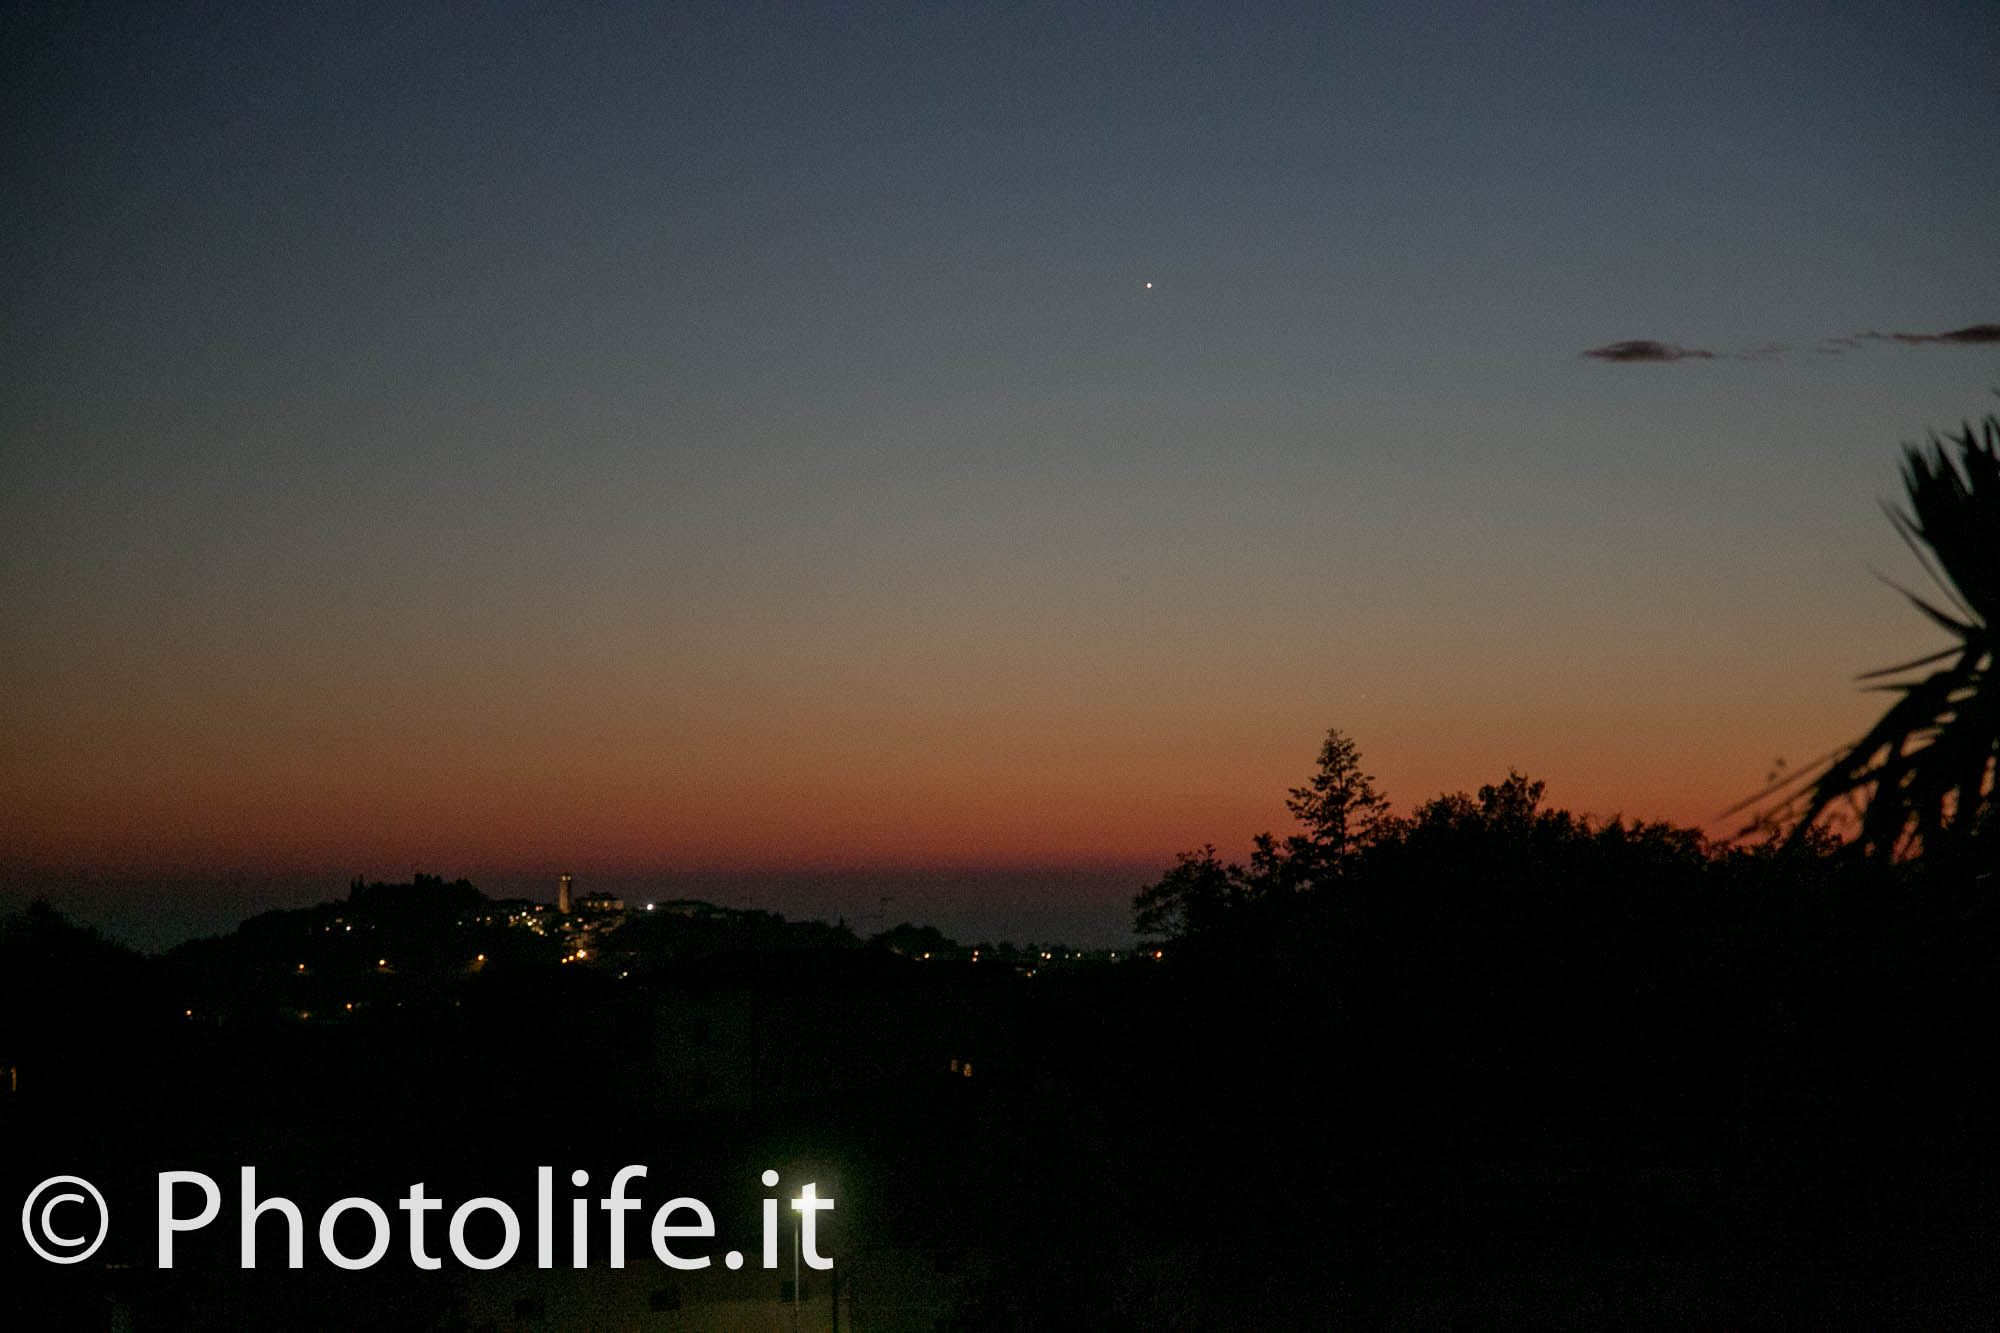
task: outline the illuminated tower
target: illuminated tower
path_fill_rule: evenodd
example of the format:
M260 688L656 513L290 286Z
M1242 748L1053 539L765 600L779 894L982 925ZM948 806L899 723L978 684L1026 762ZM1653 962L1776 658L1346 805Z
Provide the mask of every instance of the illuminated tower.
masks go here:
M573 878L571 874L565 873L559 876L558 897L558 910L561 915L568 915L571 911L571 891Z

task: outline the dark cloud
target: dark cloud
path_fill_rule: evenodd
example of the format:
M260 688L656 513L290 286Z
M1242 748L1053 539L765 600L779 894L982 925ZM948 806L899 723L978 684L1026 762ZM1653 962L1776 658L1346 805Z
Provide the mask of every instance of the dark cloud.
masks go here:
M1612 362L1668 362L1686 359L1715 359L1715 354L1706 350L1686 348L1651 340L1631 340L1613 343L1603 347L1586 350L1580 355Z
M1942 343L1969 344L2000 343L2000 324L1980 324L1961 329L1937 334L1921 334L1899 333L1886 336L1896 341L1909 344Z
M1791 349L1785 345L1774 343L1747 351L1722 354L1644 339L1623 341L1584 351L1581 356L1617 363L1678 361L1688 359L1773 360ZM1857 350L1866 342L1895 342L1908 345L1931 344L1983 345L2000 344L2000 324L1984 323L1942 333L1928 334L1871 332L1850 336L1822 338L1812 349L1819 355L1839 356L1850 350Z

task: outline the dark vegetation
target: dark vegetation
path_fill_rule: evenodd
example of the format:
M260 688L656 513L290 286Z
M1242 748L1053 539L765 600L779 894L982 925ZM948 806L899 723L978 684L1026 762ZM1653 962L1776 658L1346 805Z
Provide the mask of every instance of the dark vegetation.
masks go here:
M1419 1327L1986 1327L2000 1257L1986 1241L2000 1221L1991 1126L2000 917L1992 886L1964 862L1883 864L1822 836L1791 845L1715 845L1683 827L1591 821L1541 805L1542 785L1513 774L1475 794L1440 797L1358 839L1305 849L1317 868L1301 885L1295 854L1262 839L1250 867L1223 866L1204 848L1138 897L1139 917L1166 930L1180 1005L1149 1058L1200 1069L1187 1095L1156 1099L1151 1122L1220 1172L1202 1199L1230 1199L1227 1178L1266 1180L1241 1198L1266 1227L1263 1255L1288 1275L1314 1268L1328 1279L1313 1307L1360 1328L1391 1318ZM1336 734L1320 769L1363 805L1373 790ZM1200 1226L1201 1204L1173 1224L1189 1235ZM1284 1278L1260 1290L1309 1296Z
M2000 416L1988 415L1981 423L1903 450L1904 508L1886 507L1890 520L1936 586L1929 597L1902 589L1911 604L1952 641L1942 650L1863 676L1893 700L1875 727L1821 765L1799 776L1806 789L1795 800L1778 803L1802 837L1840 802L1851 805L1855 843L1882 862L1921 855L1934 864L1948 861L1986 873L1999 861L1994 793L2000 757L2000 696L1994 689L1996 619L2000 621Z

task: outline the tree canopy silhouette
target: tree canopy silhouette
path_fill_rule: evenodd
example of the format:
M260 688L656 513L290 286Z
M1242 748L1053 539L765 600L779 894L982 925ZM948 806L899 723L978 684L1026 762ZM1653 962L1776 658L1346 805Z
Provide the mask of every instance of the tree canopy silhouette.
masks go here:
M1268 831L1255 836L1249 866L1221 863L1212 844L1178 854L1176 866L1133 898L1136 933L1179 939L1206 934L1239 914L1236 909L1286 900L1339 877L1367 850L1395 828L1387 799L1375 791L1372 777L1362 770L1358 746L1336 728L1325 733L1312 777L1304 785L1290 789L1286 805L1304 830L1281 841Z
M1362 771L1358 746L1337 729L1329 729L1322 743L1313 777L1303 786L1290 789L1286 806L1306 831L1288 840L1290 858L1312 873L1301 877L1314 880L1340 871L1349 860L1381 837L1390 827L1389 801L1374 789L1372 776Z

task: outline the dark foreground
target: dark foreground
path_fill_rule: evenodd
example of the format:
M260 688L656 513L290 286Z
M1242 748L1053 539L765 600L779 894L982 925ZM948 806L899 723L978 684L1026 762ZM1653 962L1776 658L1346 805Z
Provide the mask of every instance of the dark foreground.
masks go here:
M457 959L487 936L450 937L442 917L386 927L347 907L405 956L400 969L330 951L329 915L287 914L207 948L142 960L41 913L7 923L0 1087L8 1228L0 1326L27 1329L771 1329L808 1328L943 1329L1992 1328L2000 1311L2000 1192L1994 1147L1996 971L2000 933L1992 883L1973 873L1919 875L1605 844L1587 857L1482 859L1463 846L1425 872L1241 907L1175 944L1170 957L1068 966L915 957L820 937L553 963L542 957ZM39 1261L16 1230L18 1200L56 1173L97 1183L114 1218L102 1250L74 1266ZM456 1261L444 1238L453 1210L483 1195L508 1202L524 1227L511 1263L485 1273ZM319 1217L347 1196L376 1200L392 1226L389 1249L367 1270L337 1268L320 1248ZM157 1266L157 1175L201 1171L220 1186L215 1222L176 1236L173 1269ZM676 1195L709 1203L717 1237L673 1242L717 1260L701 1272L666 1268L648 1244L653 1210ZM287 1225L273 1212L258 1223L256 1268L240 1266L240 1167L302 1212L302 1268L286 1267ZM836 1201L817 1238L836 1266L792 1291L791 1199L807 1179ZM648 1168L629 1184L626 1270L608 1269L606 1192L625 1165ZM427 1221L434 1272L412 1261L402 1200L416 1181L445 1206ZM552 1269L536 1268L536 1168L553 1167ZM762 1268L759 1205L780 1199L779 1270ZM505 1239L491 1210L466 1225L468 1252L490 1256ZM571 1269L570 1204L586 1200L590 1266ZM337 1250L363 1255L374 1233L352 1210L334 1230Z

